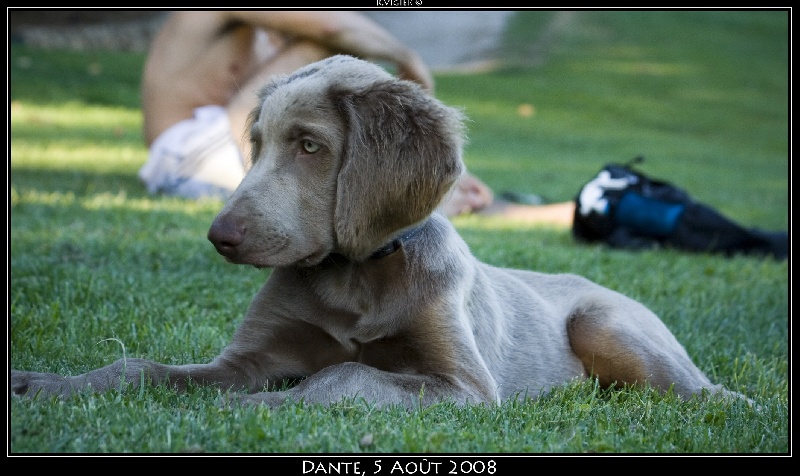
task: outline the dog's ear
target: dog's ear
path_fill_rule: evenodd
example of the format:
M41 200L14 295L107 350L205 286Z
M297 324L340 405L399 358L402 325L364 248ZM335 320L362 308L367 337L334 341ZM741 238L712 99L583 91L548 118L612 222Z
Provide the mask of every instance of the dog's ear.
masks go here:
M463 117L460 111L446 106L426 93L417 84L407 81L392 80L377 83L360 92L331 90L332 100L337 102L348 123L341 168L338 178L335 226L340 252L354 260L364 259L400 231L422 220L434 211L463 171L461 154L464 141Z

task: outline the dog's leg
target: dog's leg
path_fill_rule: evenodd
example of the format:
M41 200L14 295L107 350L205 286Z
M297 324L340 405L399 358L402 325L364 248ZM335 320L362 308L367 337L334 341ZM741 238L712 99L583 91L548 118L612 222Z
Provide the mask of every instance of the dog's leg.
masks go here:
M110 389L135 388L141 384L154 385L164 384L183 391L190 381L199 385L213 385L225 390L258 391L281 383L283 379L307 375L334 363L352 359L355 351L345 349L319 328L286 316L294 312L292 307L282 314L265 306L265 302L278 302L264 291L257 296L229 345L212 362L205 364L167 365L149 360L134 358L121 359L107 366L74 376L11 370L10 393L31 396L37 395L66 397L84 391L102 392Z
M180 391L185 390L190 381L199 385L213 385L225 390L254 391L280 384L283 379L307 375L335 362L340 362L352 358L352 354L343 349L317 328L298 322L276 322L257 318L245 319L231 343L217 358L207 364L168 365L148 360L135 358L121 359L107 366L74 376L11 370L10 393L31 396L57 396L65 398L83 391L101 392L112 389L137 388L142 384L149 385L165 384Z
M235 403L250 404L265 404L275 408L287 401L313 403L326 405L338 402L345 398L363 399L367 402L383 407L396 404L410 409L431 404L438 401L453 401L459 404L472 403L496 403L495 400L488 401L485 397L475 392L471 392L455 380L441 376L417 374L403 374L384 371L356 362L346 362L328 367L306 379L296 386L286 391L258 393L238 396Z
M567 321L568 335L573 350L583 363L588 374L597 378L602 386L630 384L642 386L646 383L665 392L672 388L677 395L686 400L705 391L713 395L746 398L739 394L728 390L721 385L714 385L692 361L685 350L657 316L639 303L612 292L597 292L583 298L573 309Z
M11 370L10 389L11 394L34 396L57 396L65 398L84 391L100 392L112 389L136 388L141 384L168 384L180 390L184 390L190 380L203 384L214 384L224 388L229 387L241 387L245 381L240 370L223 362L214 362L210 364L168 365L137 358L119 359L110 365L75 376L63 376L55 374Z

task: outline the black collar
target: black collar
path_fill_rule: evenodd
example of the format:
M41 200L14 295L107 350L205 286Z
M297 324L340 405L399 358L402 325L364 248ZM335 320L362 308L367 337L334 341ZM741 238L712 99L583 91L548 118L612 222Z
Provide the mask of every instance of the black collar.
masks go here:
M369 258L371 260L376 260L388 256L396 251L407 241L414 237L423 227L425 223L423 223L407 230L401 235L395 238L374 252Z

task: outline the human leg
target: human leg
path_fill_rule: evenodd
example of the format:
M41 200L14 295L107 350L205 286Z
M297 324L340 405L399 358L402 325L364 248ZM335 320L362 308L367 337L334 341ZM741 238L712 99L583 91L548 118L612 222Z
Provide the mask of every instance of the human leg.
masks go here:
M443 202L439 209L447 216L451 217L480 211L491 205L493 201L493 195L491 190L487 185L477 178L468 173L462 176L446 199Z

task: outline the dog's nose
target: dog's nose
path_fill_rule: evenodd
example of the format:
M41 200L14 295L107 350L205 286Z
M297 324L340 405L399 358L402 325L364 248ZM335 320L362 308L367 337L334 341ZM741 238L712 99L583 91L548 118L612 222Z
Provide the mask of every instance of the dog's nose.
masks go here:
M217 217L212 223L207 236L215 247L218 253L230 259L234 259L237 253L237 248L243 241L245 233L245 226L237 221L228 219L221 217Z

